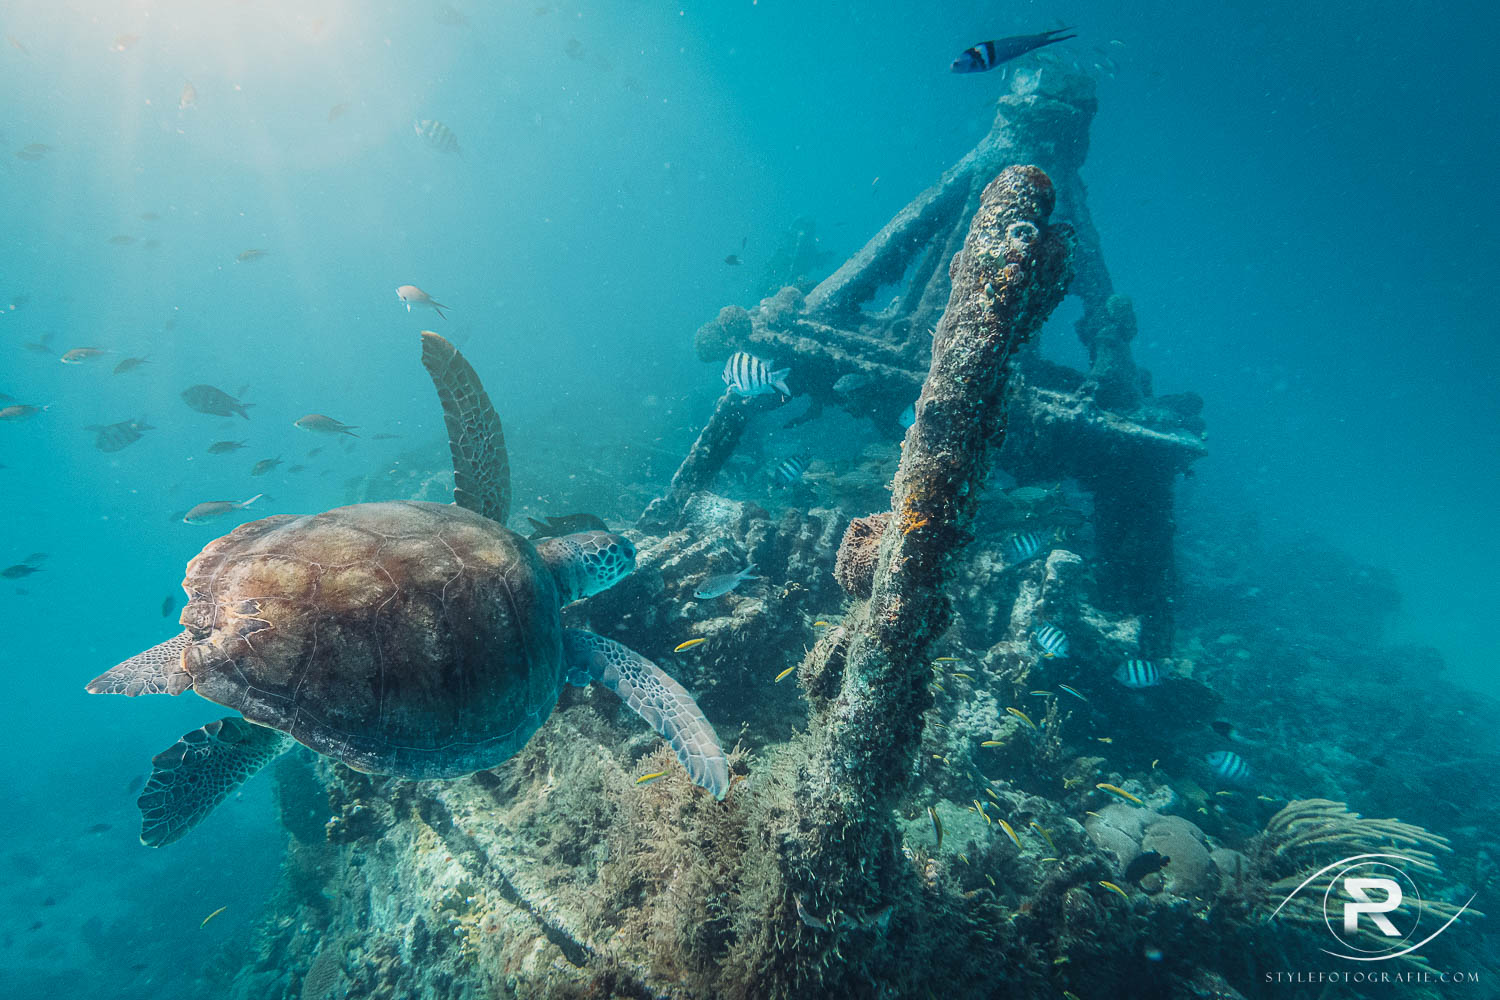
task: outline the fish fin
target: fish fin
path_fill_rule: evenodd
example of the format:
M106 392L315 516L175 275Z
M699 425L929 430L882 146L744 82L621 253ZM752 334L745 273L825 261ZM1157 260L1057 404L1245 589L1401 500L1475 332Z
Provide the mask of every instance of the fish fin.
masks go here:
M649 660L620 643L583 630L564 629L564 651L571 677L586 675L609 688L669 742L692 781L722 800L730 787L728 763L713 728L685 688Z
M757 564L751 563L742 570L739 575L741 580L751 580L760 579L759 575L755 575L753 571L758 568Z
M293 745L293 739L281 731L253 724L235 715L209 723L184 735L176 744L152 758L153 771L137 802L142 815L141 842L147 846L160 847L178 840L210 813L235 788Z
M95 678L88 684L86 690L93 694L117 694L133 697L141 695L166 693L177 695L191 686L192 680L182 664L182 653L193 641L191 633L184 631L178 635L130 658Z
M360 436L352 432L360 425L346 425L340 429L340 432L349 436L359 438Z
M442 310L450 307L434 301L429 301L429 304L441 319L446 319L446 317Z
M237 507L241 509L247 508L265 495L263 493L259 493L237 504Z
M235 406L235 411L244 419L248 420L249 416L246 410L257 404L249 403L237 403Z
M504 525L508 519L511 497L509 461L501 423L474 369L452 344L435 332L422 331L422 360L437 390L443 410L455 475L454 503Z
M791 368L784 368L770 373L768 377L768 384L774 388L781 394L789 397L792 395L784 380L790 375Z

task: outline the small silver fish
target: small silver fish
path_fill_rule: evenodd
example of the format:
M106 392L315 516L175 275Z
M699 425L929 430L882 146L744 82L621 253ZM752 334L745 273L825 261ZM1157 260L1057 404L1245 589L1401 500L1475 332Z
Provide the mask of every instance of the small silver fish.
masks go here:
M833 391L841 395L849 395L857 392L870 384L870 377L861 373L850 373L842 376L833 384Z
M179 101L179 111L187 110L196 106L197 100L197 92L193 82L187 81L181 93Z
M442 310L450 307L436 301L424 291L415 285L402 285L396 290L399 300L405 305L409 313L414 306L433 309L442 318L446 318Z
M190 408L202 413L219 416L229 416L237 413L245 419L249 419L246 409L256 404L242 403L234 397L211 385L200 384L189 387L179 395Z
M278 457L274 458L264 459L256 463L249 474L257 477L265 474L281 464L282 460Z
M251 248L243 251L236 255L236 261L239 263L250 263L259 260L268 255L269 250L261 248Z
M37 414L50 409L50 404L40 406L25 404L13 404L0 408L0 421L15 422L28 420Z
M739 571L717 575L707 578L695 593L695 598L704 600L717 598L734 590L742 581L760 578L752 574L756 568L756 564L752 564Z
M243 501L209 501L198 504L189 510L182 519L185 524L201 524L237 510L245 509L263 496L263 494L257 494Z
M331 417L316 413L305 415L294 421L294 425L302 429L319 433L338 434L344 434L354 437L359 437L352 432L359 425L347 425Z
M226 454L238 450L247 446L247 442L243 441L217 441L210 445L207 450L211 454Z
M103 349L92 347L71 349L59 357L61 363L74 365L81 364L93 358L108 353Z
M113 369L113 374L118 375L127 373L136 369L145 364L149 363L149 359L142 357L128 357L119 362Z

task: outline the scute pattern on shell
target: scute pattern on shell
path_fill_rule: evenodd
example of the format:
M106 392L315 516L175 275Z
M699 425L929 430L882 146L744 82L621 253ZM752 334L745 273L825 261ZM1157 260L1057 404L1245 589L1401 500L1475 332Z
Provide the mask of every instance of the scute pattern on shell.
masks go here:
M549 715L564 681L557 588L529 542L479 514L451 505L401 501L350 506L306 517L278 516L247 524L210 544L189 564L184 586L191 598L180 619L196 639L183 656L196 692L358 769L415 778L450 778L494 766L518 750Z

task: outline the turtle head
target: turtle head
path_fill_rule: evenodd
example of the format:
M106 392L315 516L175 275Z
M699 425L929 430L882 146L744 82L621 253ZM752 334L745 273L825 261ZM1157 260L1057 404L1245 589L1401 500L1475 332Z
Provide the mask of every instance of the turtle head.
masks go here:
M633 572L636 564L636 548L630 540L620 534L604 531L589 531L548 539L537 544L537 551L556 580L562 605L602 592Z

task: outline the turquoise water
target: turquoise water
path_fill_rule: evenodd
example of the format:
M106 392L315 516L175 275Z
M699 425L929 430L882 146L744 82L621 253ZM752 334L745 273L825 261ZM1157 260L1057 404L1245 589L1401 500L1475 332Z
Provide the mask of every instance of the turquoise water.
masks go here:
M987 131L1001 74L949 75L946 63L976 40L1076 23L1080 38L1059 48L1098 72L1100 105L1083 179L1116 288L1132 296L1142 327L1134 351L1161 393L1190 389L1206 398L1210 456L1179 489L1179 523L1195 537L1224 538L1251 517L1273 541L1310 536L1392 575L1402 600L1394 634L1437 649L1459 689L1495 696L1495 511L1500 504L1493 376L1500 358L1487 273L1500 248L1492 181L1500 134L1474 107L1494 89L1489 47L1497 16L1476 4L1428 16L1403 5L1074 5L697 3L99 3L0 5L5 249L0 280L0 392L49 409L28 421L0 424L0 565L45 551L38 573L0 585L7 697L0 702L5 877L0 905L0 990L11 996L190 995L201 969L173 959L248 937L275 887L283 844L266 781L249 783L214 816L212 833L155 853L137 845L132 782L173 736L214 717L202 701L90 699L82 686L99 671L177 631L162 609L193 554L236 522L180 523L194 503L264 495L245 516L322 510L350 500L350 480L445 455L442 423L418 359L417 330L440 330L470 357L505 419L522 512L595 510L617 524L633 520L632 497L659 491L723 389L717 367L693 356L692 331L726 304L754 305L771 250L797 217L813 217L831 262L842 261ZM253 402L249 421L193 413L178 394L206 382ZM116 453L97 451L87 426L137 419L156 428ZM1080 365L1066 302L1043 339L1048 356ZM359 440L325 439L291 425L309 411L359 426ZM393 290L409 282L448 305L447 318L404 309ZM414 131L414 120L444 122L462 152L434 150ZM111 352L72 366L55 355L84 346ZM257 459L285 461L261 479L247 475ZM231 455L206 452L219 439L249 442ZM126 356L150 359L135 372L112 374ZM25 348L49 333L52 355Z

